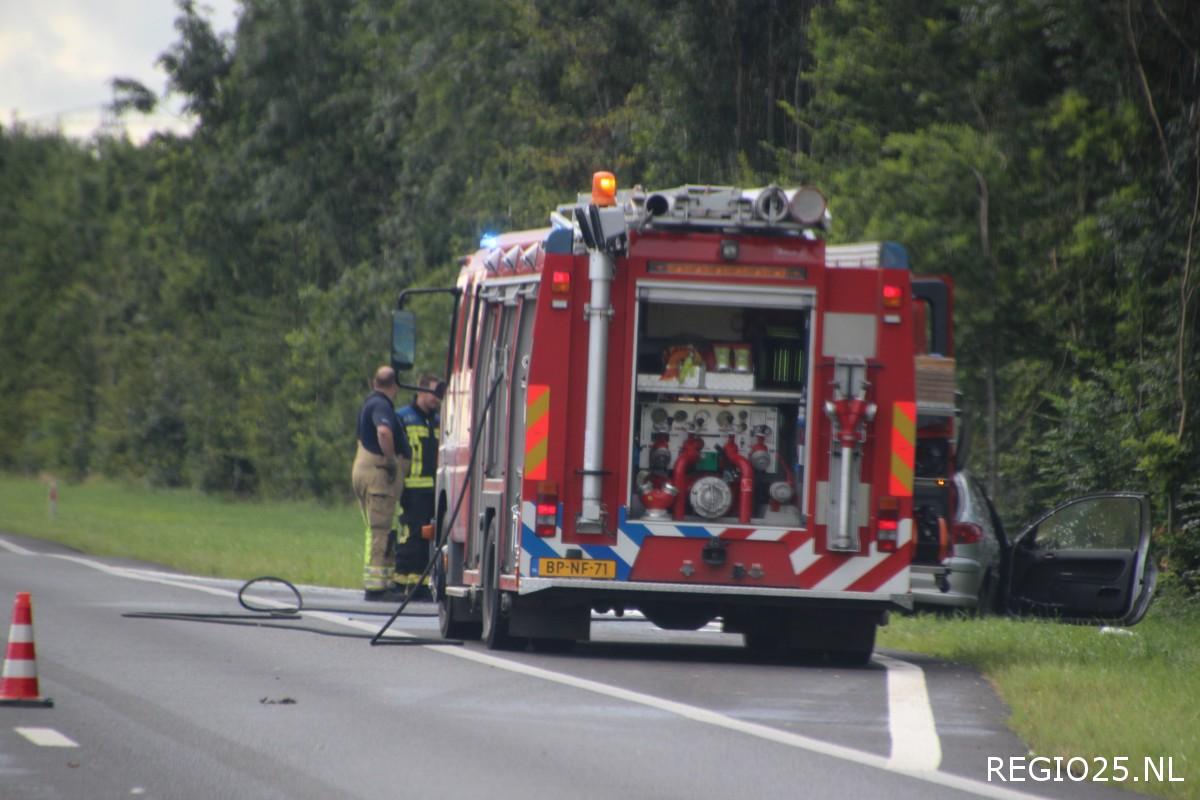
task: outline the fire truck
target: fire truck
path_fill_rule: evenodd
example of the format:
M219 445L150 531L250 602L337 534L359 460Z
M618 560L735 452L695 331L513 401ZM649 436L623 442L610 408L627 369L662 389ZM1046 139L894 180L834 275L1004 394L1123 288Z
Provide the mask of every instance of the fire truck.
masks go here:
M588 637L592 613L637 610L660 628L694 630L719 619L724 631L742 634L747 647L760 652L826 653L855 662L870 658L877 628L891 609L911 609L910 574L915 549L914 492L918 447L927 463L952 447L954 396L950 341L951 283L913 276L905 249L891 242L831 247L821 238L830 221L824 196L815 188L684 186L662 191L619 190L611 173L596 173L591 192L551 212L549 228L494 235L464 261L455 287L404 291L393 319L393 365L412 368L416 318L404 303L418 292L445 291L453 295L436 494L433 583L441 633L448 638L482 638L488 648L565 649Z

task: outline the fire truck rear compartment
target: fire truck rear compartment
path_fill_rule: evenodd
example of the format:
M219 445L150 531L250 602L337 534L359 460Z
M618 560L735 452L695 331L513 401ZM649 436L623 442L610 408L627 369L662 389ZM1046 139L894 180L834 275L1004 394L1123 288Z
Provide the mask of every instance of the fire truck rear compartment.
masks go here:
M796 528L804 527L805 425L808 410L810 309L735 305L741 298L724 286L711 289L711 300L702 305L644 300L639 304L634 381L632 466L627 509L630 520L737 526ZM633 578L665 579L649 562L658 550L678 549L682 544L648 539ZM780 558L768 548L744 565L759 564L758 571L774 572Z
M643 543L640 556L629 575L631 581L680 582L693 585L739 583L749 586L773 586L789 588L795 585L795 574L789 559L789 551L783 542L757 541L733 541L721 539L702 541L694 538L648 537Z

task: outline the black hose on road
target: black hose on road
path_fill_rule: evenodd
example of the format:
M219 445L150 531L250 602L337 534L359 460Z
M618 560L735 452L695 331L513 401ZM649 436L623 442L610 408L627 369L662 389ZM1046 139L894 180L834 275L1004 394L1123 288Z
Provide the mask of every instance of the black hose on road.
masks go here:
M308 632L340 638L365 639L375 641L384 631L374 634L337 631L306 625L288 624L303 619L302 611L381 616L390 612L364 610L356 608L305 606L301 592L290 582L275 576L262 576L243 583L238 593L238 603L250 614L195 612L132 612L121 614L125 618L201 622ZM255 584L264 582L277 583L287 588L295 598L294 605L279 607L265 606L252 603L246 596L247 590ZM408 645L462 645L461 641L424 637L394 636L382 641L387 644ZM411 599L406 597L400 609L391 615L388 626ZM431 617L430 613L418 613L409 616Z

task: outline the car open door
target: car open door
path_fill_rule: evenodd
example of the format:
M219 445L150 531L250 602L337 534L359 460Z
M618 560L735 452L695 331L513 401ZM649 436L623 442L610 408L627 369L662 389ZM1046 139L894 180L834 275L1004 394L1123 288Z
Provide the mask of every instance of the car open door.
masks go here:
M1074 498L1048 512L1012 541L1007 600L1010 611L1016 615L1047 616L1069 621L1104 622L1131 625L1141 620L1149 605L1157 576L1157 568L1148 557L1150 530L1149 502L1146 494L1115 492Z

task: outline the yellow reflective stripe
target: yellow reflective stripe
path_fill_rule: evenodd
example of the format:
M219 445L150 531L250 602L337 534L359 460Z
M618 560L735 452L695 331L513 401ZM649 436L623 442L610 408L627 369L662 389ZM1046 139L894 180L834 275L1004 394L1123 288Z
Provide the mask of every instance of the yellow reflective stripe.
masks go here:
M359 506L365 529L363 581L364 589L372 591L388 589L395 567L376 567L371 564L371 556L373 537L368 515L364 503L360 502Z
M895 402L892 423L891 452L891 471L889 493L895 497L907 497L913 495L915 453L916 445L916 407L914 402Z
M546 415L549 411L550 397L548 385L531 385L529 388L529 398L528 405L527 424L537 421Z
M427 426L414 426L406 429L412 455L412 459L408 475L405 484L406 488L434 488L434 475L423 475L424 457L424 439L432 437L437 442L439 432L437 428L432 429L432 434Z
M412 459L409 472L409 478L406 482L407 485L411 485L413 479L420 477L424 462L423 455L423 439L422 432L410 427L407 431L407 436L411 451Z
M364 505L360 502L360 511L365 527L364 562L365 565L369 565L371 552L372 538L372 531Z
M528 389L526 416L526 436L525 479L544 480L547 476L550 397L550 389L549 385L531 384Z
M548 440L544 438L539 441L534 443L527 449L526 462L529 467L525 477L532 479L544 479L546 476L546 464L548 453Z
M363 580L364 589L371 590L385 590L389 588L395 570L385 568L373 567L364 567Z

